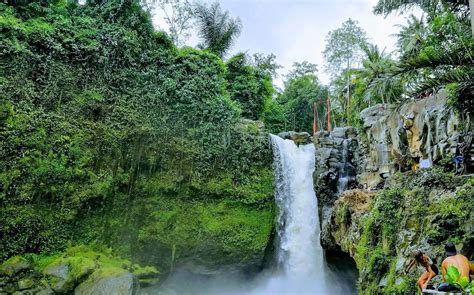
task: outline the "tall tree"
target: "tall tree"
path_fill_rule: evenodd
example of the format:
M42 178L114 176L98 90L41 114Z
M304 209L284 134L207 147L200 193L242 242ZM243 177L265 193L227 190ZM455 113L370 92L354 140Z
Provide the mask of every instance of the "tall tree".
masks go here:
M366 55L362 62L362 69L355 72L358 78L362 80L364 84L364 88L362 91L364 101L370 106L372 102L381 103L394 102L399 100L402 94L403 90L402 80L401 77L393 77L389 74L395 69L396 63L384 50L381 51L376 45L368 44L362 47Z
M387 15L395 11L403 12L411 9L414 7L419 7L425 12L434 17L437 13L440 10L459 11L470 12L471 30L471 34L474 39L474 0L379 0L374 9L374 14L382 14Z
M351 19L349 19L342 24L342 27L328 33L326 40L326 46L323 53L326 65L326 69L330 72L333 78L345 72L346 84L346 102L344 108L347 113L350 102L350 74L352 69L360 64L364 53L362 47L367 41L367 37L365 31L359 27L358 22Z
M240 18L232 18L227 11L222 10L219 3L215 2L209 6L205 4L196 4L194 11L194 14L197 21L197 25L198 33L202 40L202 43L198 46L207 49L221 57L223 57L230 48L235 40L241 34L242 24Z
M315 74L316 70L315 65L307 62L295 63L291 73L295 73L285 80L285 90L277 97L277 101L283 108L285 116L285 130L291 129L295 131L302 131L311 132L314 118L313 106L315 102L319 102L326 101L328 93L327 87L321 84ZM320 104L317 110L319 119L318 125L323 127L324 116L326 115L324 104Z
M168 28L168 32L171 38L175 44L179 47L183 46L190 37L190 31L192 23L193 12L192 5L188 0L142 0L142 3L147 6L151 5L156 4L158 8L161 12Z
M255 53L252 57L252 64L271 77L274 78L278 76L277 71L277 70L282 68L282 66L276 63L276 57L273 53L271 54L266 55L261 53Z
M304 62L295 62L294 61L292 70L285 76L287 82L294 80L294 79L302 76L311 75L315 76L318 70L317 65L306 61L302 61Z

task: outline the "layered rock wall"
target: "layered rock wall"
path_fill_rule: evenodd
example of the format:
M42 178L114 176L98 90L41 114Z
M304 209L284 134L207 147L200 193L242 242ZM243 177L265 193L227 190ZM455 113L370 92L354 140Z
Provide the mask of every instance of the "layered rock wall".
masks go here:
M463 152L461 146L471 140L472 130L469 110L458 112L449 105L446 93L442 92L424 99L409 101L397 107L381 103L361 112L363 127L357 130L351 127L337 128L331 132L318 132L314 137L316 156L315 187L318 195L322 225L322 245L328 251L343 251L355 259L359 274L359 294L412 294L415 290L415 282L419 274L417 269L406 274L405 269L416 250L421 250L438 262L438 268L443 256L443 244L449 241L455 242L459 251L474 260L474 216L472 212L474 204L473 178L456 176L451 172L446 173L446 167L453 168L453 157Z
M363 131L359 135L361 160L358 164L360 169L357 178L357 182L367 188L375 188L381 185L387 177L397 171L417 170L420 166L428 167L443 161L449 163L456 152L457 144L463 142L468 132L469 120L469 114L465 113L463 119L453 108L449 106L446 92L441 91L435 95L424 99L410 101L397 107L385 104L376 105L361 112L361 117L363 121Z

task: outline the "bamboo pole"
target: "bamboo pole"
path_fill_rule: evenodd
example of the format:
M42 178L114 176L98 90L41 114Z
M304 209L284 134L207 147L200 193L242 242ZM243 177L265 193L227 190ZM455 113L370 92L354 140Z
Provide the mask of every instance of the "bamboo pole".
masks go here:
M317 104L318 103L314 102L313 107L314 116L313 117L313 135L318 131L317 118Z
M330 98L328 93L327 102L327 124L328 128L327 126L329 132L331 132L332 127L331 129L330 114L330 109L331 111L330 104Z

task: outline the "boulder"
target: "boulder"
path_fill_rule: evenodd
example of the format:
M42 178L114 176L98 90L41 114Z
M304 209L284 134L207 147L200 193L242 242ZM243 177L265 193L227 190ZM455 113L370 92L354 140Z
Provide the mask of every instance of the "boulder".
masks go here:
M10 277L16 274L31 268L31 264L25 259L24 258L19 256L16 256L9 259L0 266L0 276L8 276Z
M47 276L49 280L52 289L57 292L64 293L72 290L75 285L82 279L86 277L92 273L96 268L96 264L92 259L85 257L67 257L69 258L64 258L52 264L45 268L43 274Z
M21 290L29 289L33 287L35 283L33 279L29 278L25 278L18 281L18 289Z
M88 295L92 294L97 295L107 295L111 294L118 295L133 295L138 294L140 289L137 278L131 273L119 268L107 268L95 271L89 278L78 286L74 291L74 295Z
M66 263L62 263L57 265L51 265L46 268L43 273L50 278L51 287L54 291L59 292L66 292L71 290L72 286L73 280L70 274L69 267Z
M284 139L288 139L292 140L297 144L307 144L312 143L312 138L309 133L305 132L299 132L290 131L286 132L283 132L278 134L278 136Z

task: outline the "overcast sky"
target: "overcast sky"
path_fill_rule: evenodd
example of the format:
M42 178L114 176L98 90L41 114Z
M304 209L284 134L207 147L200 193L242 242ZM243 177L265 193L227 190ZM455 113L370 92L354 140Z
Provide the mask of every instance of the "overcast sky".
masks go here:
M282 86L281 76L289 70L294 62L308 61L317 64L319 68L318 78L325 83L329 83L329 76L324 72L322 52L325 46L325 38L329 31L339 28L343 22L349 18L357 20L362 28L366 31L370 42L374 43L390 52L395 49L395 37L391 36L398 31L394 24L405 23L405 16L391 15L386 18L374 15L371 10L378 0L219 0L223 9L228 10L233 17L240 17L243 24L242 32L232 49L229 56L234 53L242 51L250 53L274 53L277 58L277 62L285 68L280 71L280 78L276 81L276 85ZM155 26L167 29L160 14L155 12L154 20ZM194 46L198 39L194 37L189 40L188 44Z

